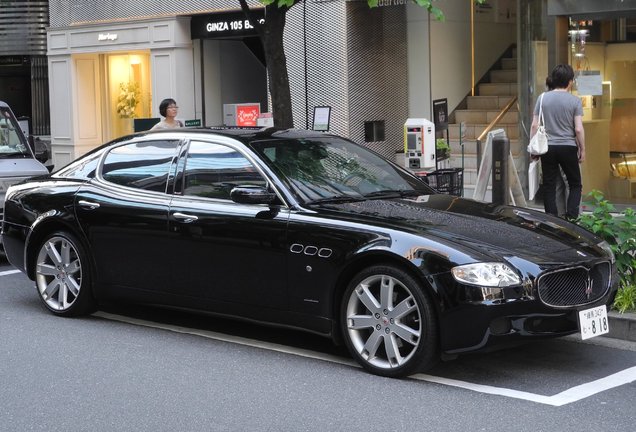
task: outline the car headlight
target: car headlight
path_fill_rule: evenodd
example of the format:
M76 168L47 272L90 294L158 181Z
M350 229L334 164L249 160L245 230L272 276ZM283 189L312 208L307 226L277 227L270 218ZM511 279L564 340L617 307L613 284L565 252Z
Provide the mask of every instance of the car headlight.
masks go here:
M459 282L473 285L489 287L503 287L517 285L521 284L521 280L517 273L504 263L477 263L454 267L452 270L453 277Z
M599 247L610 257L612 265L613 264L615 263L615 256L612 249L610 245L607 241L604 240L597 244L598 248Z

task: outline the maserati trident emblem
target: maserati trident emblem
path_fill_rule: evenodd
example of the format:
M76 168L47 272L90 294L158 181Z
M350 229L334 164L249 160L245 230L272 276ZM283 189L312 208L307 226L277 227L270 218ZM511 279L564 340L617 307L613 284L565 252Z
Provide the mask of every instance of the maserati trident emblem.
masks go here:
M586 286L585 293L587 300L590 300L593 290L593 281L589 279L588 280Z

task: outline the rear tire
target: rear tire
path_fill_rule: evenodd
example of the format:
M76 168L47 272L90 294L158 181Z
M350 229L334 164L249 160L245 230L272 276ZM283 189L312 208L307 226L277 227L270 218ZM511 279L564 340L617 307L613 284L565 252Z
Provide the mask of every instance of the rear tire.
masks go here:
M41 244L36 257L35 270L36 287L40 298L47 309L55 315L68 317L88 314L95 310L96 302L91 289L91 278L87 255L79 240L73 235L67 232L60 231L48 235Z
M340 311L340 321L344 340L352 356L367 370L375 374L388 377L404 377L430 368L439 361L438 332L434 308L424 292L420 282L401 269L391 266L378 265L366 269L355 276L344 293Z

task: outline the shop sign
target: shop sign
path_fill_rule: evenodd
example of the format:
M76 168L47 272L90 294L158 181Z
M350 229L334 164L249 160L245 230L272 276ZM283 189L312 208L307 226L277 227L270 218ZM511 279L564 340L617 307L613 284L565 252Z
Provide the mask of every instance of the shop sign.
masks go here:
M202 125L201 119L192 119L188 120L185 120L184 123L185 127L201 127L201 123Z
M101 33L99 34L98 35L98 41L113 41L118 39L118 35L115 33Z
M191 22L191 35L192 39L208 39L247 36L256 36L257 33L252 22L248 20L243 12L231 12L227 13L222 13L207 15L193 16ZM254 14L260 23L264 23L264 9L253 9Z
M331 106L315 106L314 109L314 114L312 130L319 131L329 131L330 121Z
M257 126L262 127L274 127L273 114L270 112L266 112L264 113L260 113L258 118L257 121Z
M0 56L0 66L15 66L28 65L30 62L30 58L26 56Z
M436 131L442 131L448 129L448 108L447 99L432 100L433 106L433 122L435 126Z
M245 104L241 104L236 106L236 126L257 126L257 120L259 116L260 112L260 104L250 105Z
M602 82L602 78L599 70L594 71L590 70L583 71L582 70L576 72L575 77L575 81L577 93L579 96L588 95L603 95Z
M378 0L378 2L377 6L379 7L398 6L405 5L411 1L407 0Z

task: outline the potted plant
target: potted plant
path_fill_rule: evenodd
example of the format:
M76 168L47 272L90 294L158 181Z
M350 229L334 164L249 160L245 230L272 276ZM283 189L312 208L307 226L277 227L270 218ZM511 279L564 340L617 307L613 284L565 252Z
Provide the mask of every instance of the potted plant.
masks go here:
M438 138L436 141L436 157L438 161L442 160L447 159L450 157L450 146L446 140L446 139L442 138Z
M117 113L120 118L135 118L136 116L135 110L141 99L141 91L138 83L132 81L119 83L120 93L117 100Z

